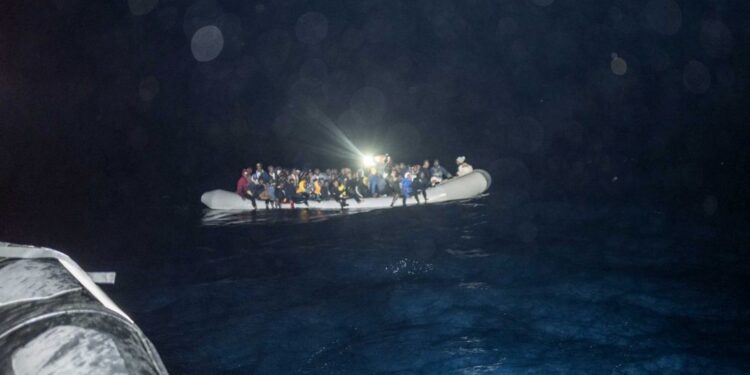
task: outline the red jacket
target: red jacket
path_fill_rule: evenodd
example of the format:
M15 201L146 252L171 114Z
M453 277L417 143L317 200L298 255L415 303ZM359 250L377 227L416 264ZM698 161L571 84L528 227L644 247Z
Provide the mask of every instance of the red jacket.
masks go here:
M241 176L237 182L236 187L236 193L241 196L244 197L246 196L246 191L247 193L249 183L248 179L244 176Z

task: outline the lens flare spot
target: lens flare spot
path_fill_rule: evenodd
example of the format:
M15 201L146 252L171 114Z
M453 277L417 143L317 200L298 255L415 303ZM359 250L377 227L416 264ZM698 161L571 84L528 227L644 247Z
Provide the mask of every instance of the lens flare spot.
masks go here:
M224 44L223 36L221 31L217 26L209 25L198 29L193 36L191 42L191 49L195 59L200 62L207 62L215 59L222 51Z
M621 76L627 73L627 62L615 53L612 54L612 59L610 63L610 68L612 72L616 75Z

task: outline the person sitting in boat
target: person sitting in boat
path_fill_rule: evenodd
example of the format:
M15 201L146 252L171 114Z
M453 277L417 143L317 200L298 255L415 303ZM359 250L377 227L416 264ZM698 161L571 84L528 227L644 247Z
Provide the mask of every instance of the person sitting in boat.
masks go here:
M331 198L330 187L330 182L327 177L322 179L322 177L317 180L319 181L318 182L320 187L320 192L319 197L323 200L327 200Z
M276 174L277 177L273 180L272 184L274 187L274 199L273 204L275 208L281 208L281 203L286 203L290 200L288 199L286 185L287 187L287 173L282 169L280 167Z
M296 191L298 185L299 179L297 178L296 171L293 169L289 169L285 175L284 177L287 182L292 183L295 191Z
M346 202L347 198L346 186L337 179L333 179L332 182L331 194L334 199L340 203L342 209L348 206Z
M445 179L451 178L452 176L444 166L440 165L439 159L435 159L432 168L430 169L431 175L430 179L432 186L434 186L440 183Z
M294 200L298 202L300 201L309 207L308 200L310 196L308 189L309 182L305 176L304 178L300 178L296 191L295 198Z
M310 171L303 177L306 181L306 185L305 186L308 199L315 199L314 197L315 189L315 185L313 179L312 172Z
M324 190L327 190L329 199L336 199L337 193L337 186L334 185L334 181L337 181L338 179L336 172L332 171L331 170L327 176Z
M351 172L347 171L347 173L344 177L344 181L343 183L347 192L347 196L352 198L358 203L360 203L362 196L358 193L357 188L357 180L352 177Z
M248 178L249 174L248 168L247 170L246 168L241 170L241 175L236 184L236 193L244 199L245 199L249 182Z
M236 192L243 200L250 199L254 209L257 208L254 195L250 187L250 182L249 177L251 173L251 169L247 168L242 170L241 176L238 180L236 186Z
M264 184L258 177L257 170L256 173L252 173L249 180L250 182L249 186L256 200L267 200L267 184Z
M323 199L323 185L316 176L313 176L312 181L312 187L311 198L319 202Z
M431 187L431 177L429 165L429 161L425 159L421 166L417 165L415 173L415 182L417 182L417 189L418 193L421 193L426 204L427 198L426 194L427 188Z
M288 174L284 178L281 185L281 189L283 197L282 200L284 204L290 204L290 208L294 208L296 187Z
M418 204L420 203L418 195L413 188L413 176L411 172L406 172L401 182L401 191L403 202L405 208L407 200L411 195L415 198Z
M364 197L369 197L369 177L367 171L363 169L359 169L356 176L357 182L357 192L359 196Z
M458 167L456 175L460 177L461 176L471 173L473 171L473 167L471 165L466 162L466 160L465 156L460 156L456 158L456 163Z

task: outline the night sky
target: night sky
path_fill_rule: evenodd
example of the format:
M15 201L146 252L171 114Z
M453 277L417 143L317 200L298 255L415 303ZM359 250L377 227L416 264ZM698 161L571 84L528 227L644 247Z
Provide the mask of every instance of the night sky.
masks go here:
M708 217L745 212L750 158L748 123L750 2L723 0L631 0L300 1L56 0L3 2L0 8L0 201L4 226L18 226L65 211L122 212L139 207L198 205L201 192L216 188L231 189L241 169L260 160L266 164L306 167L332 167L350 163L340 154L345 150L332 129L338 129L363 151L388 153L407 162L439 157L448 166L458 154L493 174L493 195L521 191L533 199L635 202L665 209L685 210Z

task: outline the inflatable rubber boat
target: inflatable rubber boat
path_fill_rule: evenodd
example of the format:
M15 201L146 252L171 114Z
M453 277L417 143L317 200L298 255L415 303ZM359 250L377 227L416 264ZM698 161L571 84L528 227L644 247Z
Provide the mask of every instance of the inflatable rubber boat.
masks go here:
M151 343L133 322L95 283L91 275L96 279L103 274L87 274L67 255L51 249L0 242L0 373L17 375L50 374L168 374L158 354ZM114 275L109 273L109 280L99 280L112 283Z
M491 176L483 170L475 169L474 171L463 176L450 179L434 187L428 188L426 192L429 204L474 198L482 194L488 190L491 184ZM240 196L233 192L218 189L204 193L201 197L201 202L209 208L219 210L253 210L251 200L243 200ZM356 210L361 209L365 210L391 208L392 197L380 197L378 198L365 198L359 203L352 199L347 200L349 210ZM302 209L307 208L325 210L341 210L341 205L336 201L331 199L322 201L309 200L309 207L301 203L295 204L295 208ZM413 198L407 199L407 206L416 205L417 201ZM290 204L282 204L281 209L292 209ZM395 207L403 206L401 199L396 202ZM257 204L259 208L264 205L260 200Z

